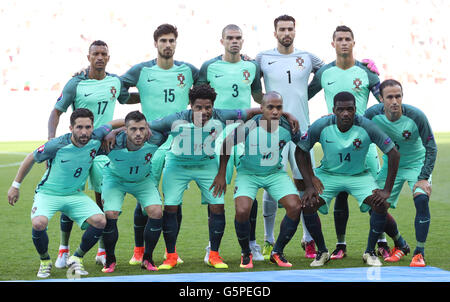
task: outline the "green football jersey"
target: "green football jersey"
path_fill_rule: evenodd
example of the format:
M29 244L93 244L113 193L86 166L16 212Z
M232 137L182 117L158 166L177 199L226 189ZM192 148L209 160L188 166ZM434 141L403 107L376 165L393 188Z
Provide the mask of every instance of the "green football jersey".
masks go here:
M48 160L48 167L36 189L36 193L42 191L54 195L69 195L78 192L84 185L89 174L89 170L96 155L101 145L101 141L111 130L111 125L103 125L93 131L91 138L87 144L82 147L78 147L73 144L71 140L72 134L70 133L64 135L53 139L36 149L33 153L35 162L39 163Z
M348 69L344 70L336 66L336 61L333 62L323 66L316 72L311 82L308 86L308 98L310 99L323 88L328 111L328 113L332 113L334 96L338 93L344 91L352 93L355 97L357 114L363 115L367 107L370 91L379 102L379 89L380 81L377 75L369 70L365 65L358 61L355 61L355 65Z
M173 67L167 70L160 68L157 64L156 58L154 60L138 64L134 66L121 77L126 88L137 87L140 96L142 111L148 121L158 119L166 116L186 109L189 103L189 91L192 86L198 79L198 70L192 65L184 62L174 61Z
M208 160L215 158L215 141L227 124L233 123L237 121L246 119L246 111L238 109L234 110L226 110L214 109L211 119L202 127L195 126L192 119L192 110L187 110L171 115L161 119L149 122L150 128L164 134L169 134L173 136L171 148L167 155L167 160L173 160L182 165L198 165L203 163Z
M388 153L394 146L394 144L387 134L383 132L371 121L359 115L355 115L354 124L347 132L342 132L338 129L335 115L329 115L321 118L314 122L302 137L297 145L304 151L309 152L318 141L321 145L323 150L323 155L320 168L327 172L336 174L349 175L355 175L363 172L367 169L365 163L367 153L371 143L375 143L383 153Z
M54 107L56 109L65 113L70 105L73 110L80 108L88 108L94 115L94 129L109 122L113 119L116 101L122 104L127 103L129 96L128 90L124 88L121 80L117 75L107 73L106 77L102 80L90 79L84 74L73 77L65 86L61 95L58 99Z
M434 168L437 152L437 147L431 127L424 113L416 107L409 105L402 105L402 116L397 120L393 122L389 121L385 114L384 104L378 104L367 109L365 116L376 124L386 133L391 137L401 155L400 160L399 168L405 168L422 167L419 179L429 179ZM387 158L384 156L384 162L387 163Z
M143 180L150 176L151 172L151 160L153 155L159 147L164 143L167 138L157 131L152 131L153 135L148 139L140 149L132 151L127 150L127 136L125 132L119 133L116 138L116 143L114 147L107 155L110 161L105 168L111 173L108 173L119 179L128 182L138 182Z
M214 107L218 109L247 109L251 107L252 92L262 92L260 77L260 68L256 61L251 61L241 60L235 63L226 62L222 60L222 56L219 56L204 63L201 68L198 83L199 84L209 83L215 90L217 94Z
M240 158L237 167L238 173L261 175L267 175L278 171L283 170L282 159L282 152L285 145L291 140L295 143L298 143L300 138L300 131L293 135L291 126L285 117L282 117L278 122L279 125L275 131L271 132L267 132L266 129L261 126L262 123L269 123L265 120L262 120L263 115L257 115L245 123L245 149L244 153ZM239 134L235 132L235 138L237 139Z

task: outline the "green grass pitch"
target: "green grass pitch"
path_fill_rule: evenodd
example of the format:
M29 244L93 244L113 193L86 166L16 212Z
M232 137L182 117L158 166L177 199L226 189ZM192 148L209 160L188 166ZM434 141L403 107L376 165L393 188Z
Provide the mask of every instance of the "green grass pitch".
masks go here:
M35 188L45 170L45 164L36 164L23 183L19 202L13 207L7 203L7 192L17 172L18 165L29 152L40 146L43 142L0 142L0 190L3 201L0 205L0 280L35 280L39 264L39 258L31 240L31 231L30 212ZM433 191L430 202L431 218L430 230L426 245L426 259L427 265L450 270L450 235L449 231L450 217L450 202L448 198L450 173L450 133L437 133L438 155L433 175ZM208 241L207 208L200 204L200 195L197 187L193 182L185 194L183 202L183 219L176 249L184 263L169 271L159 271L151 274L162 274L212 272L216 270L204 264L203 259ZM349 201L350 215L347 230L347 244L348 256L342 260L329 262L322 268L340 268L365 266L361 259L367 240L369 215L360 213L355 200L351 197ZM127 195L119 221L119 240L116 247L117 264L116 271L108 276L148 274L138 266L129 266L128 261L131 257L134 244L133 229L133 213L136 202L133 197ZM221 255L229 266L228 272L243 271L239 268L240 250L234 230L234 203L232 196L234 184L230 184L226 194L226 228L220 249ZM415 246L414 220L415 210L409 188L405 185L401 194L398 208L390 211L396 219L400 231L413 250ZM293 265L293 269L312 269L309 265L312 260L304 258L304 253L300 246L302 229L300 225L296 234L285 250L286 256ZM53 261L56 259L59 243L59 213L50 221L48 229L49 242L49 252ZM322 227L329 252L334 249L336 240L332 213L325 215L321 215ZM95 247L85 255L84 265L90 277L105 276L100 266L96 265L94 259L97 247ZM258 244L263 245L262 189L257 196L259 206L256 235ZM71 252L79 245L82 233L75 223L70 240ZM158 265L163 262L164 242L162 235L154 254L154 262ZM253 271L276 270L281 269L272 264L255 261ZM51 278L66 278L66 270L53 268ZM385 263L382 265L408 266L412 255L408 255L399 262L392 264ZM278 233L279 224L284 214L284 209L278 209L275 237ZM321 159L321 151L316 147L316 160ZM93 192L88 191L89 196L93 197ZM393 242L388 238L391 247Z

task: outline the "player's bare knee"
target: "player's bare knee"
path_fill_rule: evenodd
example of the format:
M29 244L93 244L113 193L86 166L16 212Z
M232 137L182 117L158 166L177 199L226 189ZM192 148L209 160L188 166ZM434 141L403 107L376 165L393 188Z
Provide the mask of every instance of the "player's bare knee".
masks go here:
M159 205L153 205L146 207L145 210L147 214L148 217L152 219L161 219L162 217L162 207Z
M100 229L104 229L106 225L106 219L105 215L101 214L96 214L88 218L87 222L94 227Z
M120 212L118 211L106 211L105 214L107 219L118 219L119 215Z
M220 215L224 213L224 205L222 204L211 204L209 205L210 209L210 212L214 214Z
M32 219L32 228L37 231L42 231L46 229L48 225L48 221L47 217L43 216L37 216Z

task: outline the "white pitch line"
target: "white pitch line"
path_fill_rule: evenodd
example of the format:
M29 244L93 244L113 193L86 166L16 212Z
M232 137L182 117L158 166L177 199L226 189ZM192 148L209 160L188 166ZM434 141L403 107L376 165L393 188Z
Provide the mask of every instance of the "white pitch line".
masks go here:
M6 154L15 155L27 155L30 153L22 152L14 152L0 151L0 155ZM5 164L0 165L0 168L11 167L15 166L19 166L22 162L21 160L21 162L17 162L13 163Z

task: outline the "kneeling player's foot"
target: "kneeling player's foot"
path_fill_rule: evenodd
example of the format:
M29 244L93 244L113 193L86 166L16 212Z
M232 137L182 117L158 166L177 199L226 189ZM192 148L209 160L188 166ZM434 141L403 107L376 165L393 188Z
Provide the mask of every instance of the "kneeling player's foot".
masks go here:
M134 252L132 257L129 261L129 264L132 265L140 265L142 262L144 251L145 248L143 247L134 247Z
M104 264L106 265L102 268L102 272L106 273L110 273L114 272L116 266L116 262L113 262L109 264Z
M377 255L382 257L384 259L388 258L390 256L391 252L391 251L387 243L388 242L378 242Z
M305 258L313 259L316 258L316 254L315 244L314 240L309 241L307 242L302 239L301 241L301 245L302 247L305 251Z
M389 257L384 259L387 262L397 262L404 256L406 255L411 251L407 243L405 246L401 248L395 247L393 248Z
M270 260L271 253L273 249L273 244L267 241L265 241L262 254L263 254L265 260Z
M223 258L221 256L220 258L219 252L211 250L210 253L208 263L208 265L213 267L216 268L223 269L227 269L228 267L228 265L227 264L223 262Z
M55 263L55 267L58 268L63 268L67 267L67 260L69 257L69 249L60 249L56 260Z
M254 245L250 247L250 248L252 256L254 261L264 261L265 259L262 253L261 252L261 247L257 244Z
M143 260L142 265L141 263L141 268L144 269L148 270L149 271L156 271L158 270L158 266L157 268L152 260Z
M363 255L363 261L369 265L372 266L382 266L382 264L378 257L376 255L374 251L369 251L371 252L365 252Z
M410 264L410 267L424 267L426 266L423 255L421 253L417 253L419 254L414 255Z
M177 263L180 264L184 263L184 262L178 255ZM167 249L165 249L164 259L167 259L167 256L168 252L167 254ZM175 247L175 251L176 253L176 249Z
M163 265L162 263L158 268L158 269L169 270L173 268L178 264L177 259L178 259L178 255L175 251L174 253L167 253L166 260L163 261Z
M106 264L106 252L104 251L98 251L95 258L96 264L105 266Z
M330 260L330 255L328 251L318 251L317 255L315 259L310 265L310 266L315 267L322 266Z
M52 264L51 260L50 259L48 260L40 260L40 266L37 275L38 278L48 278L50 275Z
M277 253L272 252L270 259L271 262L276 264L281 267L292 267L292 264L288 262L288 261L284 256L282 253Z
M253 264L252 261L253 257L252 253L248 253L250 254L242 254L241 256L241 260L240 267L243 268L249 269L253 268Z
M346 244L338 244L337 243L336 248L332 253L330 259L333 260L343 259L347 255L346 250ZM317 257L316 258L317 260Z
M78 257L73 255L69 257L68 262L68 270L72 272L75 272L75 274L82 275L88 275L88 272L84 269L83 260L81 257Z

